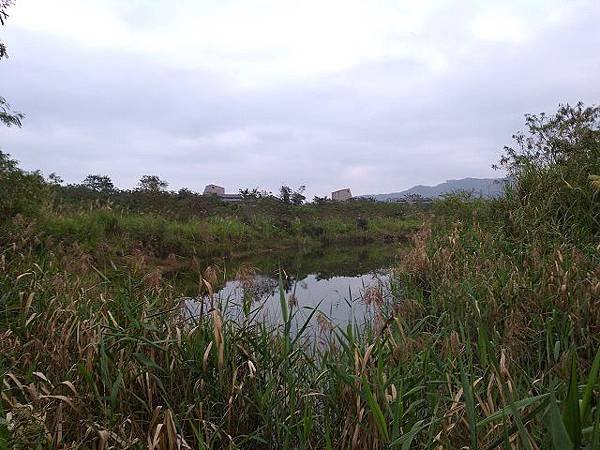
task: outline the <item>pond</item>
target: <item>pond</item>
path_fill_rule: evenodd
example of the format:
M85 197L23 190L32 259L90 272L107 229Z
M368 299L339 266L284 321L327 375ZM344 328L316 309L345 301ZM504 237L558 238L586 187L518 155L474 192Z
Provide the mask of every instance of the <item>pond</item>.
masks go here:
M276 325L282 322L281 292L283 292L286 305L293 313L292 328L299 328L310 319L310 325L317 329L325 329L350 323L359 325L380 318L395 296L395 288L391 272L396 263L399 245L378 243L377 245L325 246L307 251L275 251L242 257L217 259L210 262L210 268L203 278L209 278L210 289L204 284L204 292L199 295L192 290L198 287L197 281L188 280L190 287L185 305L185 314L192 320L218 305L228 318L235 320L262 320Z

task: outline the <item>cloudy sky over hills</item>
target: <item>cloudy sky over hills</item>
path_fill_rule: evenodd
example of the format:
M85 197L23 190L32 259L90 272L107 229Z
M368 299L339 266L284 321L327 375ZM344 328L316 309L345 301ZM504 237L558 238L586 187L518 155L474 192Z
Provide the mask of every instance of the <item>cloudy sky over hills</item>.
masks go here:
M1 35L11 57L0 62L0 93L27 116L22 129L0 129L0 147L21 161L25 168L59 173L67 182L79 182L89 173L108 173L120 187L132 187L142 174L159 174L175 189L184 186L200 191L208 182L224 185L229 191L258 186L274 191L283 183L308 186L310 196L349 186L355 194L398 191L415 184L435 184L450 178L501 176L490 168L514 131L522 126L524 112L552 111L561 102L600 102L600 3L596 1L336 1L260 1L56 0L18 0Z

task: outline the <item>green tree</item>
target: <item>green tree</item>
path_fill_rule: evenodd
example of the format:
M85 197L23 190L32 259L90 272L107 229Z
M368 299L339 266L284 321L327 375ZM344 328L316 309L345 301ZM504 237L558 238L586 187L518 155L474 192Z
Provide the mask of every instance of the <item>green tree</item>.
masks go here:
M177 193L177 197L181 199L190 198L191 198L197 195L191 190L189 188L183 187L182 189L181 187Z
M509 204L512 230L523 238L531 236L531 229L537 229L537 237L546 240L559 238L561 242L566 240L581 243L592 236L596 239L600 232L600 204L598 200L598 191L594 182L600 174L600 106L585 106L581 102L574 105L559 105L555 114L527 114L525 130L513 135L516 145L506 148L499 164L508 171L510 183L507 192L507 200Z
M292 190L289 186L285 185L282 185L280 189L280 193L279 197L283 204L290 204L291 202L291 196Z
M304 185L302 185L292 193L291 198L291 203L298 206L303 204L307 197L303 194L306 188Z
M242 198L247 199L263 199L267 198L272 197L272 193L265 190L261 190L257 187L251 190L247 188L245 189L240 189L239 192Z
M508 170L510 175L516 176L531 168L539 170L552 165L563 166L581 157L587 159L591 156L597 158L599 154L600 144L600 106L586 106L581 101L574 106L568 104L560 105L555 115L539 114L526 114L526 131L517 132L513 137L517 145L513 147L504 147L505 152L500 161L500 165Z
M0 197L0 224L17 214L35 214L41 210L41 206L47 199L47 185L39 172L26 172L18 167L18 163L7 154L0 151Z
M168 187L168 183L166 181L162 180L158 176L154 175L143 175L138 184L138 189L142 191L153 192L157 192L164 191Z
M106 193L113 192L115 188L113 183L109 176L103 175L91 174L86 177L82 183L82 185L89 189L99 192Z
M64 181L59 175L53 172L51 173L50 173L48 177L48 181L51 185L55 185L57 186L61 185Z
M286 185L282 185L280 189L280 193L279 198L282 203L289 205L302 205L306 198L303 194L306 188L304 185L301 186L295 190Z

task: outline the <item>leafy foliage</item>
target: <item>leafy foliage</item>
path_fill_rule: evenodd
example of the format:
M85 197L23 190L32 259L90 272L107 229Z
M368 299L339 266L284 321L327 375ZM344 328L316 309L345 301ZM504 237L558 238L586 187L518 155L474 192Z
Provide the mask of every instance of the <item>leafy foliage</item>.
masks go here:
M109 176L103 175L88 175L81 184L89 189L97 192L108 193L113 192L115 188Z
M12 111L10 106L7 102L6 99L0 96L0 120L4 125L9 127L14 126L21 127L24 116L22 113Z
M0 26L4 26L8 17L7 8L13 4L14 4L14 0L0 0ZM0 59L8 56L5 45L0 41Z
M510 175L517 177L523 175L532 168L542 170L549 167L564 166L598 157L600 149L600 106L586 106L580 102L573 106L568 104L560 105L556 113L551 116L542 113L538 115L528 113L525 117L527 131L517 133L513 137L517 144L516 148L510 147L505 147L505 152L500 161L501 166L507 168Z
M138 184L138 188L142 191L153 192L159 192L164 190L168 187L168 183L159 177L155 175L143 175Z
M0 151L0 226L5 221L9 220L17 214L28 214L34 216L39 214L44 203L48 201L48 191L47 186L43 178L38 172L28 173L19 168L16 161L12 159L9 155Z
M500 162L508 171L514 182L507 194L506 210L510 212L509 225L515 233L521 233L541 240L560 239L572 242L596 240L600 232L600 207L598 191L594 186L594 177L600 173L600 106L586 107L580 103L575 106L561 105L555 115L526 115L527 133L515 134L516 148L507 148ZM532 229L537 233L532 236Z
M12 111L10 106L4 97L0 96L0 122L9 127L14 125L20 127L24 116L22 113ZM12 0L0 0L0 26L4 26L8 17L7 8L15 2ZM8 57L7 49L4 43L0 42L0 59Z
M306 198L303 194L307 187L303 185L294 190L287 185L283 185L280 189L280 193L279 197L282 203L289 205L294 205L298 206L303 204Z

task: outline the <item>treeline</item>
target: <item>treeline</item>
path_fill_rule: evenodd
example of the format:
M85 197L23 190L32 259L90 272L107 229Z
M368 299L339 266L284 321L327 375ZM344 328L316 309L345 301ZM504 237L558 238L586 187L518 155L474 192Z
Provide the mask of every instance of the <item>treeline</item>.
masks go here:
M417 207L361 200L340 202L301 203L298 190L284 189L280 196L251 191L243 194L244 201L228 203L213 195L203 195L186 190L169 191L167 183L157 177L144 176L136 189L123 190L115 188L110 178L100 175L87 176L83 183L66 185L55 174L46 179L38 172L25 172L6 154L0 153L0 232L0 242L12 242L17 224L25 224L39 235L39 242L51 246L56 242L77 246L98 261L104 262L135 251L161 259L174 255L183 258L228 254L267 249L314 246L331 243L393 242L406 240L408 235L422 224Z
M306 202L305 185L294 189L284 184L276 194L256 188L239 190L241 202L227 203L217 196L198 193L186 188L170 191L168 182L155 175L144 175L134 189L119 189L108 175L94 174L88 175L81 183L67 184L55 173L45 177L38 171L28 172L20 168L18 162L0 150L0 190L4 193L0 199L0 211L5 219L20 214L32 216L51 211L63 213L107 208L128 213L154 214L170 219L182 220L215 216L235 216L246 222L257 216L267 216L289 221L297 217L312 221L319 217L344 217L351 221L369 217L402 217L412 212L423 209L416 206L376 202L370 199L357 198L346 202L335 202L324 197L315 197L312 202Z
M178 191L168 190L169 183L165 180L156 175L143 175L138 182L134 189L118 189L109 175L93 174L87 175L81 183L64 185L64 181L58 174L52 173L48 177L48 182L57 187L69 190L89 191L90 192L107 196L125 192L160 193L168 193L172 195L176 195L180 198L207 195L192 190L186 187L180 188ZM269 199L274 200L278 200L285 204L298 206L304 204L307 199L304 194L306 186L302 185L295 189L287 185L282 185L276 195L272 192L258 188L245 188L238 191L241 198L247 200ZM323 203L329 200L327 197L321 197L315 196L312 202L319 203Z

